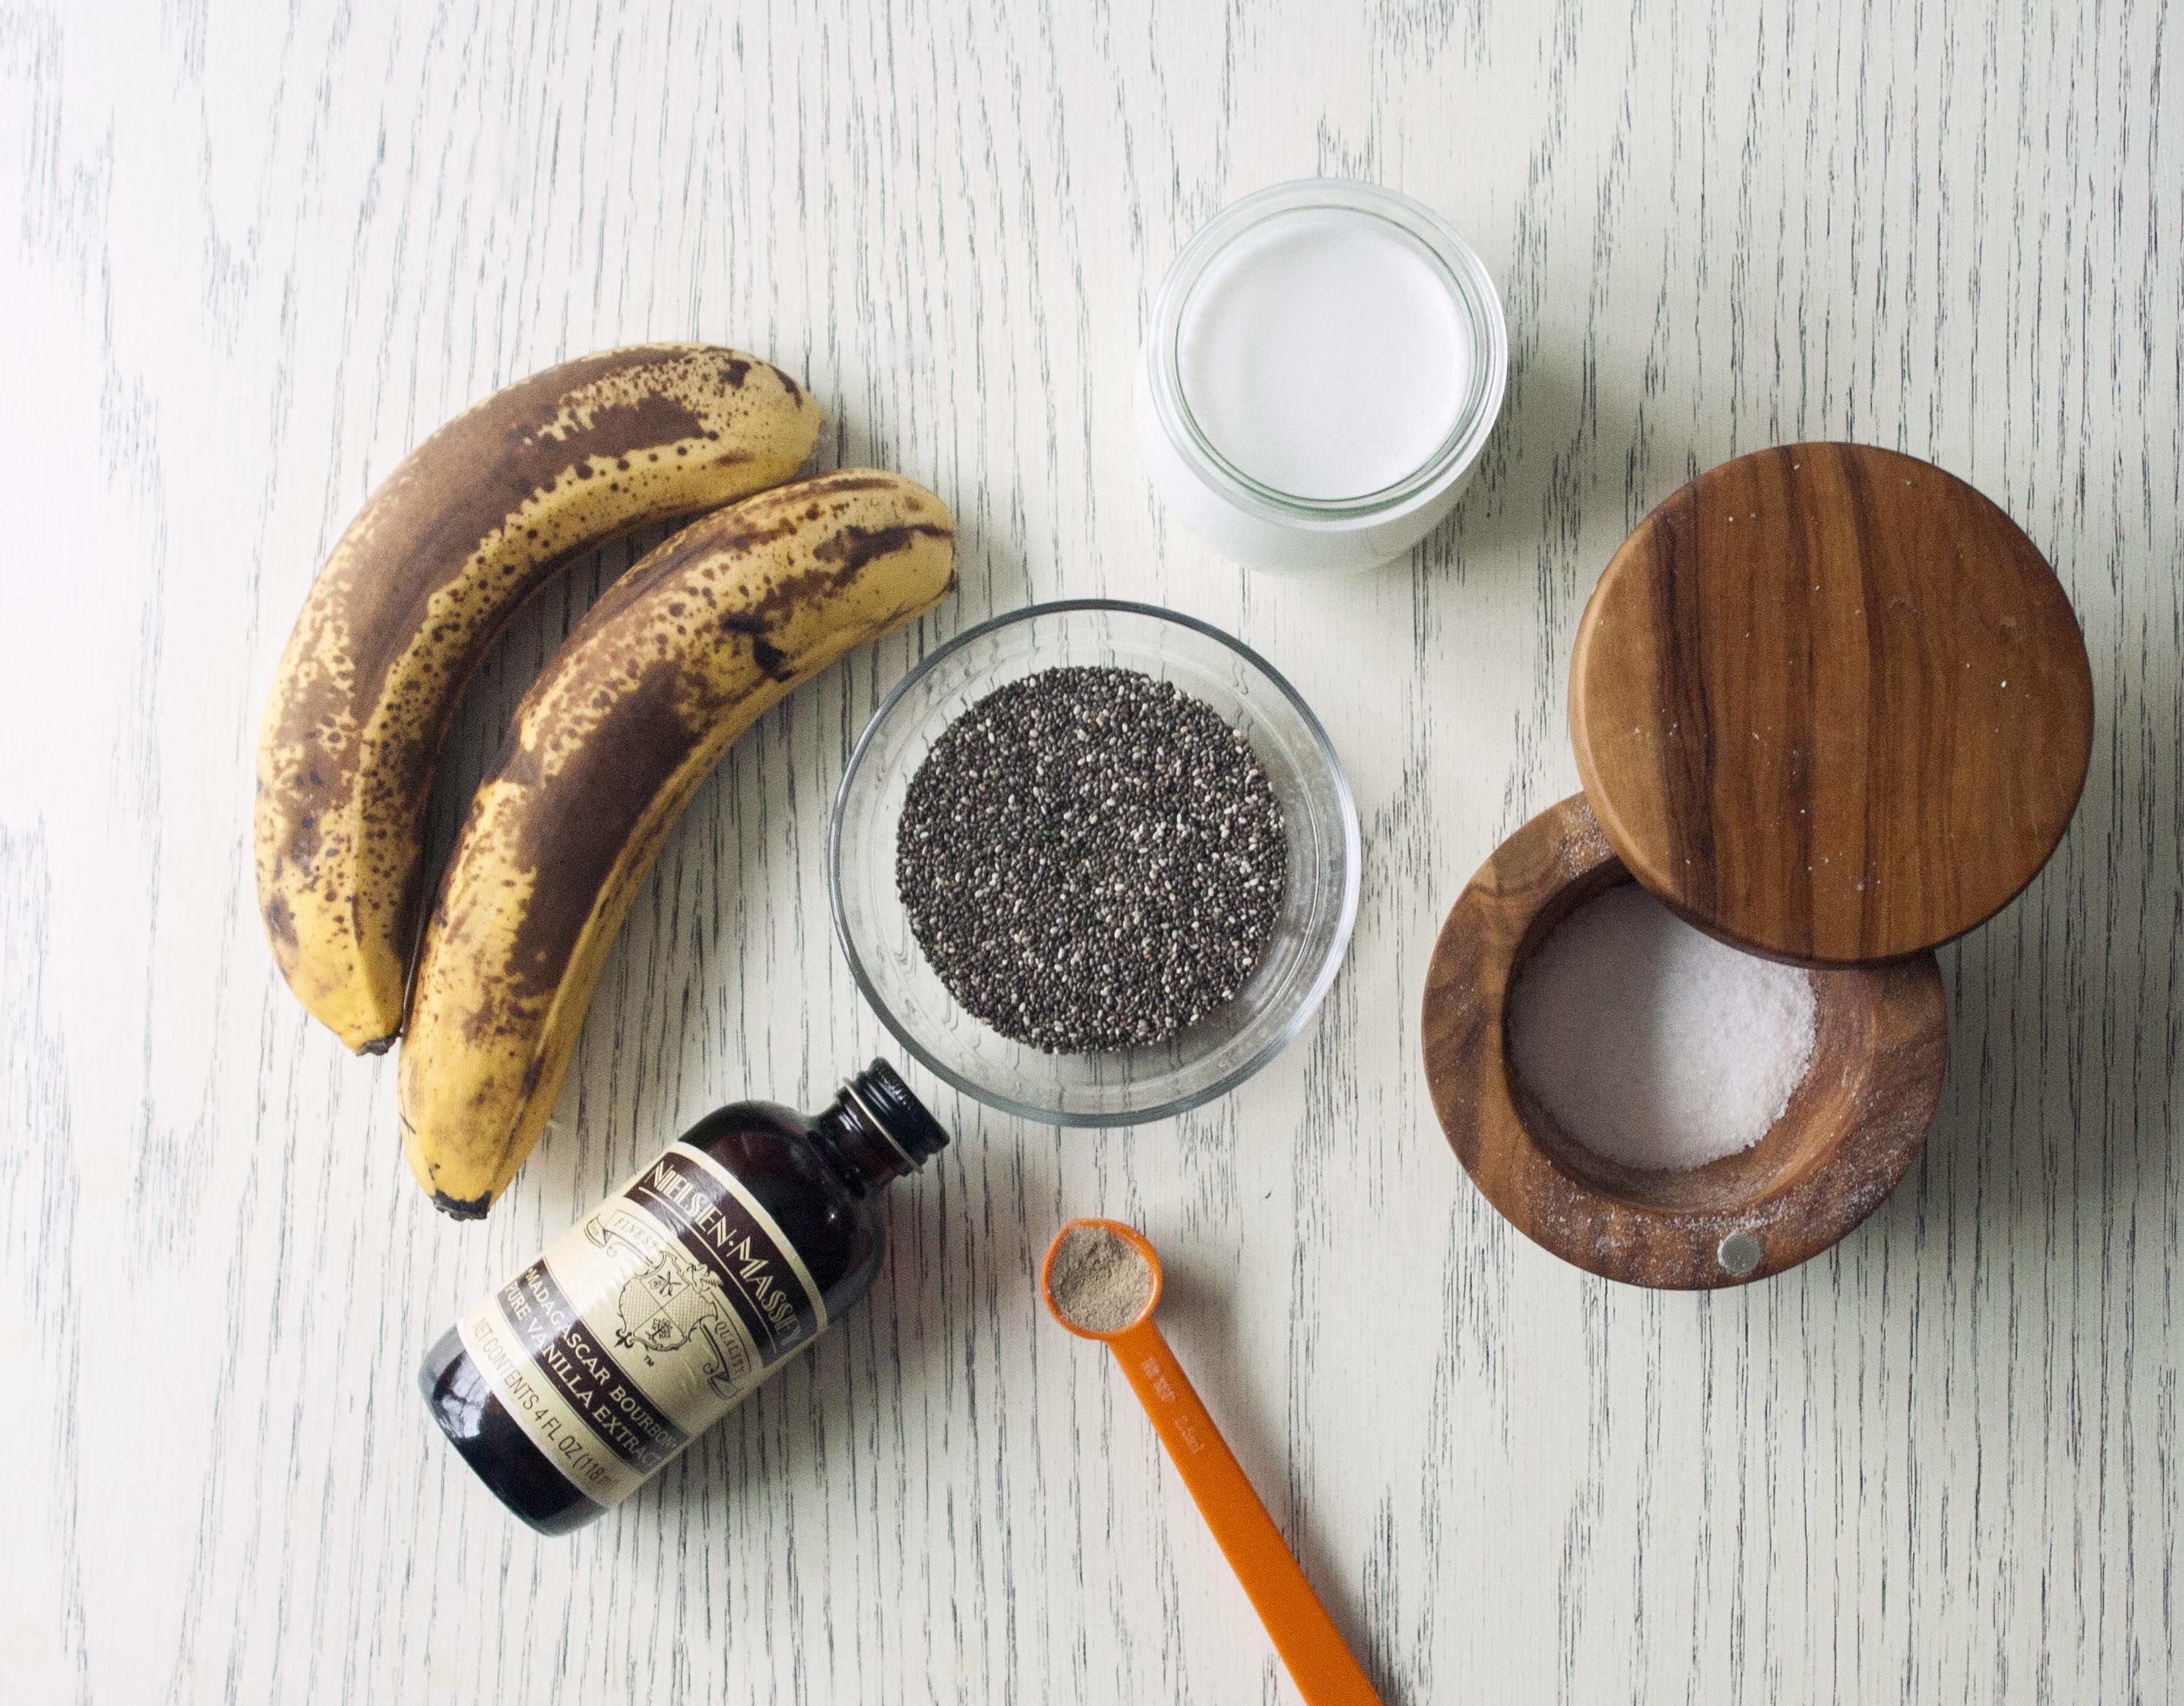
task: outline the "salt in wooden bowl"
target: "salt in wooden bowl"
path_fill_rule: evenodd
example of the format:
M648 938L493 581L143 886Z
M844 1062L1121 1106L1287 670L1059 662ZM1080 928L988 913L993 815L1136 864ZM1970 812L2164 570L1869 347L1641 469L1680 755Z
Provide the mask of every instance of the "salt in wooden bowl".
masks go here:
M1611 1280L1658 1289L1702 1289L1748 1283L1800 1264L1838 1242L1884 1201L1918 1155L1937 1106L1947 1063L1947 1013L1938 962L1930 951L1875 967L1810 971L1818 1005L1812 1062L1782 1115L1752 1149L1685 1172L1629 1168L1592 1151L1564 1131L1519 1079L1507 1038L1511 995L1525 965L1557 927L1583 904L1630 877L1606 840L1583 794L1541 812L1493 853L1457 901L1440 934L1426 979L1422 1029L1429 1092L1446 1135L1469 1176L1503 1218L1540 1246L1580 1268Z

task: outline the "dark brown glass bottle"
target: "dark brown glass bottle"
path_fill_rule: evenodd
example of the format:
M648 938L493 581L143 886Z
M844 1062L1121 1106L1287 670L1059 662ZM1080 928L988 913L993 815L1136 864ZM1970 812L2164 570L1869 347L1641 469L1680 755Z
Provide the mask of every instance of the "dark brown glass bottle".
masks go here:
M714 1112L437 1341L424 1362L420 1383L436 1423L475 1471L510 1510L540 1532L563 1533L600 1516L859 1299L878 1270L884 1242L878 1194L945 1146L949 1137L887 1062L877 1061L815 1118L769 1102L740 1102Z

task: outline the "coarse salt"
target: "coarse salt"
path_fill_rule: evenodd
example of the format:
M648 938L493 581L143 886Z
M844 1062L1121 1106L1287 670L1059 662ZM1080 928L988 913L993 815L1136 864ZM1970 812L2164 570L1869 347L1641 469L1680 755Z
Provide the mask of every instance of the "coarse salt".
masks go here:
M1778 1121L1811 1063L1816 1027L1816 994L1807 972L1737 951L1685 923L1635 884L1621 884L1588 903L1560 924L1520 973L1513 996L1509 1041L1522 1081L1568 1135L1602 1157L1639 1169L1685 1171L1750 1148Z

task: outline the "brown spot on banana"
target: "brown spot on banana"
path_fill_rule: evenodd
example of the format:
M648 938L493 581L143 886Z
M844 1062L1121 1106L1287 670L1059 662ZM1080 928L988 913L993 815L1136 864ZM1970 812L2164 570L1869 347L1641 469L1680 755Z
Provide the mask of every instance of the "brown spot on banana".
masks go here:
M472 801L426 928L401 1056L399 1092L405 1147L417 1179L442 1209L463 1218L482 1215L533 1146L556 1100L603 962L670 829L730 744L792 688L844 654L930 610L954 587L952 518L937 497L901 476L850 470L781 488L700 519L636 566L579 624L521 701L504 750Z
M820 412L796 381L755 358L714 346L666 343L606 352L556 366L493 394L431 436L376 489L337 544L311 589L277 672L260 737L254 845L261 910L274 955L295 995L354 1050L378 1051L398 1030L423 895L422 822L440 746L463 689L513 612L573 558L641 525L700 512L794 477L816 444Z

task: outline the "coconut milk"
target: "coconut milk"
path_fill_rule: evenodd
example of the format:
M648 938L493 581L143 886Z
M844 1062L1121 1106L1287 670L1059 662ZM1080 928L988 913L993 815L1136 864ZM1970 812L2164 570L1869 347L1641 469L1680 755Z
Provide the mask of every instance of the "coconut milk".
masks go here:
M1170 270L1155 303L1138 379L1140 434L1149 471L1178 520L1223 555L1255 568L1309 571L1354 570L1404 555L1452 509L1498 414L1507 376L1507 333L1494 286L1475 254L1428 207L1370 184L1309 179L1264 190L1228 208L1191 239Z
M1358 499L1394 486L1431 460L1450 438L1472 381L1471 342L1446 273L1407 236L1377 216L1343 209L1312 208L1276 215L1248 230L1211 262L1184 306L1178 350L1184 400L1206 439L1240 474L1274 492L1312 500Z

